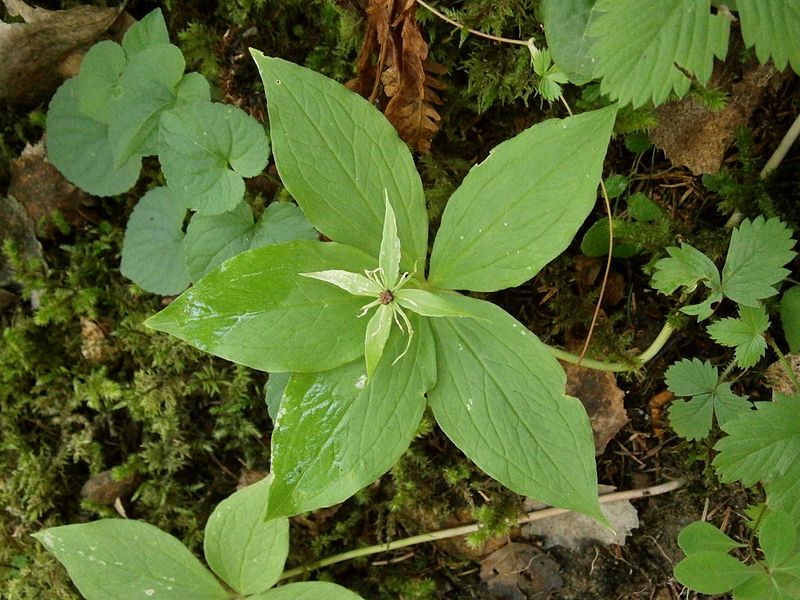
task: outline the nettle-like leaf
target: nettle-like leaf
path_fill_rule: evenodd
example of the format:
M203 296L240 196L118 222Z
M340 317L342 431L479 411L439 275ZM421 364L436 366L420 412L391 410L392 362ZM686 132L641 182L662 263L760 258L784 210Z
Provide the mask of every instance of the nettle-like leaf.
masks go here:
M278 581L288 554L289 546L289 524L287 519L281 518L266 520L265 516L271 480L267 478L238 491L218 505L210 516L205 529L204 552L208 564L217 575L236 592L243 595L256 594L267 590Z
M777 218L766 219L760 216L752 221L746 220L733 231L726 261L722 271L722 294L739 304L754 307L760 306L760 301L778 293L775 285L787 277L790 273L784 266L797 255L793 250L795 242L792 238L792 231Z
M735 347L735 355L736 363L742 368L748 368L753 366L764 356L767 344L764 334L767 330L770 324L768 316L764 307L757 307L739 306L739 318L727 318L719 320L708 327L708 332L717 343L729 347Z
M206 215L216 215L232 210L241 202L244 195L243 177L255 177L265 168L269 155L269 142L263 127L254 119L237 107L215 103L196 103L178 107L162 115L159 139L159 157L168 185L187 207Z
M795 286L786 290L781 298L780 307L780 315L784 333L791 352L800 352L800 286Z
M78 91L79 107L82 112L97 121L108 124L110 120L110 105L115 95L119 93L119 84L120 76L126 65L125 52L119 44L106 40L95 44L86 54L81 62L80 73L78 79Z
M129 60L142 51L153 46L169 43L169 34L161 9L157 8L135 23L126 31L122 41L122 46Z
M554 65L549 50L545 49L535 53L532 59L532 64L534 72L541 78L537 86L537 90L542 97L550 102L554 101L561 97L562 93L561 85L569 82L567 75L556 65Z
M47 118L47 132L46 143L48 159L70 182L91 194L98 196L111 196L126 192L137 182L141 168L141 157L133 157L119 165L115 164L109 139L108 125L87 115L80 110L78 77L68 80L57 90L50 103Z
M798 536L796 519L781 511L773 511L765 517L758 531L758 536L764 560L751 565L746 565L727 553L733 548L746 546L736 542L708 523L695 522L683 529L679 536L679 544L687 556L674 567L674 574L681 583L694 590L707 594L720 594L732 591L735 600L786 600L797 597L800 586L800 555L797 544Z
M708 0L662 0L654 10L642 10L641 0L597 0L588 33L592 41L590 53L595 60L593 76L601 78L601 91L623 105L631 103L637 108L651 101L658 105L668 100L673 93L680 97L688 93L693 77L702 84L707 83L711 75L715 57L723 59L727 53L730 23L724 16L711 14Z
M612 106L565 119L553 119L538 124L493 149L484 161L472 168L447 204L432 252L429 278L432 285L445 288L488 292L519 285L529 279L566 248L595 203L597 185L617 109Z
M679 247L668 247L667 252L670 257L661 259L655 264L655 272L652 278L651 284L653 288L665 294L671 294L681 287L685 288L685 293L692 293L700 282L706 287L712 291L704 302L683 307L680 311L690 314L697 315L700 320L710 317L713 312L712 304L722 300L722 293L718 290L721 286L721 279L718 269L708 257L693 247L684 243Z
M777 69L782 70L789 64L796 73L800 74L800 2L796 0L737 0L736 6L741 24L742 35L747 46L754 46L756 55L761 63L765 63L771 58Z
M280 405L272 438L271 469L275 479L270 492L269 517L291 515L341 502L388 471L408 447L426 406L425 393L436 381L436 368L432 336L427 321L411 316L416 333L403 359L393 365L393 360L404 348L407 340L395 329L384 354L368 382L364 360L360 359L333 370L314 374L294 374L285 389Z
M752 404L741 397L733 393L729 383L719 381L718 370L707 361L703 362L697 359L684 359L668 367L665 377L668 388L677 397L691 397L691 400L674 400L669 407L669 418L670 424L677 434L688 440L698 440L706 438L711 431L714 415L721 427L751 409Z
M580 401L564 394L565 372L536 336L499 307L483 301L462 297L460 301L470 313L483 318L453 319L434 319L430 321L436 341L437 384L428 394L429 402L437 421L447 436L482 470L515 492L533 497L544 502L585 513L605 523L597 501L594 447L589 420Z
M147 291L163 295L178 294L190 284L190 277L185 257L183 223L187 211L174 197L169 188L159 187L150 190L139 201L129 219L123 241L121 267L122 274Z
M160 44L139 51L131 58L121 75L119 84L120 92L111 103L110 111L113 116L109 124L109 131L115 162L117 166L135 156L145 156L159 154L157 139L161 114L174 106L175 100L176 88L183 75L185 67L185 61L179 48L171 44Z
M593 8L596 0L543 0L541 4L542 18L548 47L555 62L573 83L579 86L593 79L594 65L595 61L590 54L591 44L588 31L592 19L596 14Z
M659 260L656 264L651 286L663 293L670 294L680 287L684 287L686 292L693 292L700 281L712 291L702 303L682 307L682 312L695 315L702 321L713 313L712 305L726 297L744 306L759 307L762 300L778 293L774 286L785 278L790 272L783 267L797 255L792 249L795 243L791 236L791 231L777 218L766 220L759 215L754 221L746 220L733 231L724 267L721 275L712 261L702 253L688 244L682 244L680 248L672 247L666 248L670 257Z
M389 122L367 100L322 75L280 59L268 57L253 49L252 54L261 74L267 96L271 136L277 169L283 182L312 224L332 240L354 246L377 258L384 221L384 193L396 204L398 233L404 250L402 269L410 272L423 269L427 252L427 215L422 185L410 153Z
M759 481L767 482L768 503L792 512L799 519L797 498L790 499L783 495L792 490L797 491L800 457L800 398L796 396L790 398L776 393L776 402L755 402L757 411L744 415L725 424L724 429L728 435L714 445L719 454L715 457L713 464L721 481L726 483L738 480L748 487Z
M151 525L140 521L120 519L105 519L88 523L49 528L34 535L66 568L72 580L86 600L133 599L153 597L180 600L190 598L200 600L228 600L230 595L190 551L176 538Z
M167 307L146 322L149 327L169 333L205 351L253 368L269 371L315 372L334 368L352 361L362 355L366 321L356 318L363 304L362 300L326 283L303 277L300 273L326 270L343 266L354 271L362 271L373 266L373 259L356 249L338 244L313 241L298 241L289 243L271 245L245 252L232 258L203 278Z

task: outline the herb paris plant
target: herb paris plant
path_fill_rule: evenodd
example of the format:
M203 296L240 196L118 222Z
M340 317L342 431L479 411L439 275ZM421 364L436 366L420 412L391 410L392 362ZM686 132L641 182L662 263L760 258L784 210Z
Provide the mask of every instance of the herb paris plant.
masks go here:
M423 276L427 247L427 217L421 183L408 150L379 112L362 98L315 72L253 51L267 92L273 150L279 175L312 224L333 242L300 241L256 249L233 258L199 281L147 324L217 355L269 372L292 372L281 399L272 440L272 470L275 480L270 490L269 517L290 515L340 502L388 470L408 446L428 402L443 432L485 472L519 493L603 519L597 501L593 443L588 419L580 401L564 394L565 373L538 338L498 306L458 294L452 290L493 291L525 282L565 249L594 204L597 184L616 111L615 106L565 119L542 122L494 149L487 159L472 169L448 203L433 247L428 277ZM363 309L365 295L377 309L369 323L356 317Z

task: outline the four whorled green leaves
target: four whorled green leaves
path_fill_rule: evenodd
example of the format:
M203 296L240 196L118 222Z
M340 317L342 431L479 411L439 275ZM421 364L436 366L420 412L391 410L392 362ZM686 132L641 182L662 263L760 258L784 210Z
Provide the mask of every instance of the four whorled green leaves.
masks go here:
M541 124L497 147L466 179L449 203L434 247L430 278L425 278L427 222L420 181L409 152L377 110L342 86L301 67L253 52L267 92L273 150L281 178L312 224L335 242L293 242L244 252L213 271L147 323L224 358L273 372L294 371L281 399L272 440L273 483L269 516L289 515L339 502L387 471L407 446L428 400L445 432L482 469L516 491L602 519L597 502L593 443L588 419L580 401L564 395L565 374L534 335L495 305L455 294L454 288L480 291L500 289L526 281L564 249L591 208L616 111L615 106Z

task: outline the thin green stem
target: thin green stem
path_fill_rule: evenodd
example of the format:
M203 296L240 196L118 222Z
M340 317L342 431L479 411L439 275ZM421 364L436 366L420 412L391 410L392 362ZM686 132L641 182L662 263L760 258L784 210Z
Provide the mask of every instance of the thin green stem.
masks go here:
M627 372L636 370L652 359L664 346L674 332L673 328L667 321L664 325L658 335L646 350L637 356L632 358L630 363L610 362L606 362L585 358L581 359L579 356L558 348L547 345L548 349L552 355L561 360L595 370L613 372Z
M768 336L767 340L769 344L775 352L778 357L790 380L791 381L796 393L800 392L800 384L789 362L774 340Z
M422 534L399 540L353 550L336 555L299 567L285 571L280 577L279 581L299 576L316 569L348 560L428 542L466 535L478 531L482 526L477 523L469 525ZM686 482L684 479L677 479L655 486L606 494L599 496L599 502L603 504L616 501L638 499L645 498L674 491L684 486ZM517 520L517 525L523 524L571 512L565 509L557 508L548 508L528 513Z

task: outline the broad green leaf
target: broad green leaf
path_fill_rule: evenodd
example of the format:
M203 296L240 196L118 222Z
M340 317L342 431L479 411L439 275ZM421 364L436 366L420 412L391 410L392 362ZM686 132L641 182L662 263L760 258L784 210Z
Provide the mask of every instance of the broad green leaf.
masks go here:
M688 92L693 76L702 84L707 83L711 75L715 57L723 59L727 53L730 21L723 16L711 14L708 0L662 0L656 9L643 10L641 0L598 0L594 8L595 13L588 29L589 38L593 38L590 53L596 60L593 76L601 78L601 91L623 105L632 103L635 109L651 101L656 105L667 101L674 92L679 98Z
M798 597L796 593L793 595L785 595L774 577L762 570L757 570L752 578L737 586L733 591L734 600L794 600Z
M557 100L562 94L562 89L561 85L569 82L568 76L560 69L558 65L554 65L550 52L546 49L543 49L533 55L532 62L534 72L541 77L537 86L537 90L542 97L550 102Z
M313 225L332 240L354 246L378 258L384 221L384 197L388 194L396 214L398 233L403 251L401 267L405 272L423 268L427 251L428 222L422 185L410 153L393 128L380 112L365 99L322 75L280 59L265 56L253 49L252 54L261 74L267 97L271 133L276 163L281 179Z
M669 407L669 419L671 427L682 437L689 440L698 440L706 438L711 430L714 414L722 428L730 421L749 411L752 406L750 402L732 392L730 384L718 381L718 370L707 361L702 362L697 359L684 359L670 366L666 373L666 382L670 391L677 396L692 396L691 401L674 400Z
M219 215L209 216L197 213L193 215L186 232L185 245L186 264L191 281L196 281L230 258L250 248L254 231L254 220L252 212L246 202L242 202L231 211ZM175 204L185 212L183 204L176 200Z
M49 528L34 535L66 568L77 588L87 600L137 600L150 597L177 600L226 600L231 597L213 576L179 540L155 527L140 521L120 519L104 519L88 523Z
M611 200L622 195L627 188L630 181L629 177L624 175L616 174L610 176L604 180L604 185L606 189L606 193Z
M680 583L698 592L712 595L725 593L762 572L756 567L746 565L730 555L722 552L714 551L704 551L691 554L679 562L674 568L674 574Z
M211 101L211 97L210 86L205 77L198 73L193 72L183 75L176 88L176 106L185 104L202 103L206 103Z
M393 317L393 310L387 305L380 304L368 323L365 336L365 358L368 380L372 377L383 354L384 348L388 339L391 328Z
M567 75L572 83L580 86L593 78L594 62L590 55L591 41L588 36L587 30L594 14L593 7L595 0L543 0L541 4L542 18L548 46L555 62Z
M722 300L720 275L716 266L707 256L688 244L683 243L680 247L667 247L668 258L663 258L655 264L655 272L652 278L651 284L653 288L665 294L672 294L680 287L684 287L686 293L694 292L700 282L713 291L703 303L682 307L682 312L697 315L700 320L710 317L713 311L711 304Z
M664 211L660 206L651 200L643 193L638 192L629 196L627 200L627 207L628 213L632 219L641 222L649 222L658 220L664 217Z
M512 490L550 504L584 513L605 522L598 503L593 438L588 418L580 401L565 394L565 374L561 367L535 335L497 306L480 300L462 297L466 311L481 317L473 319L438 318L428 320L436 338L437 384L427 395L435 418L447 436L483 471Z
M152 189L143 196L135 207L127 225L122 250L121 273L148 292L164 295L172 295L182 292L190 284L190 277L185 256L185 235L182 229L186 210L173 196L168 188L158 187Z
M795 242L791 236L793 232L777 218L766 220L760 216L753 221L745 220L732 234L728 254L722 272L722 291L725 296L742 305L757 307L763 299L776 295L779 291L774 287L791 273L784 266L797 255L792 249Z
M324 582L302 582L300 583L293 583L275 588L265 593L250 597L248 600L361 600L361 596L345 588L332 583Z
M265 168L269 155L269 143L263 127L245 112L237 107L215 103L182 105L162 115L159 139L159 157L168 185L188 207L207 215L215 215L231 210L242 200L244 193L243 177L255 177Z
M291 377L291 373L285 372L277 372L275 373L270 373L266 386L265 393L265 400L270 418L274 421L280 409L281 402L284 391Z
M403 351L407 339L396 329L391 335L374 375L368 381L363 358L328 372L293 375L285 391L272 440L272 472L275 478L270 491L269 517L288 516L341 502L389 470L409 445L425 408L425 392L435 383L436 371L433 343L427 321L413 317L416 333L405 356L393 365L393 359Z
M298 241L284 244L271 245L245 252L229 260L199 281L167 307L146 322L149 327L169 333L204 351L250 367L267 371L291 371L310 372L331 369L362 356L366 321L356 317L364 300L325 283L302 277L299 273L344 266L354 270L362 270L372 265L374 260L356 249L338 244L313 241Z
M767 564L773 568L778 567L796 553L796 546L798 538L797 523L790 515L782 511L771 511L764 520L758 531L759 542Z
M156 45L169 43L169 36L166 24L161 9L157 8L149 13L139 21L133 24L126 32L122 41L122 46L126 53L129 60L142 51Z
M516 286L528 280L566 248L595 203L597 186L617 108L613 106L560 120L553 119L542 122L494 148L483 162L473 167L447 203L432 251L429 280L437 287L478 291L491 291Z
M782 71L789 63L796 73L800 74L800 0L738 0L736 5L738 10L742 33L745 43L748 47L755 46L756 55L761 63L765 63L771 58L777 69Z
M786 471L774 477L764 486L767 494L767 501L770 508L780 510L790 514L797 524L800 520L800 456L789 467Z
M171 108L175 102L176 87L183 75L185 64L182 52L176 46L169 44L161 44L144 49L131 59L121 75L119 85L119 94L111 101L110 112L113 117L109 124L109 135L116 165L120 165L132 157L159 154L158 141L159 120L163 112Z
M317 232L304 216L302 210L292 202L273 202L267 206L256 226L252 242L253 249L268 244L279 243L303 239L315 240L319 237Z
M735 353L736 362L742 368L748 368L754 366L765 354L767 343L764 335L770 324L766 311L763 306L755 307L739 306L739 318L725 318L717 321L708 327L708 332L715 341L722 345L736 348Z
M608 217L603 217L591 225L584 235L581 243L580 248L584 255L591 257L607 256L609 245L609 236ZM640 249L637 245L630 243L620 243L618 239L618 233L620 226L626 224L621 218L614 217L612 222L615 234L615 238L612 255L617 258L629 258L639 253Z
M785 291L780 302L780 315L784 333L791 352L800 352L800 286L794 286Z
M82 59L78 79L78 94L80 111L99 122L108 124L110 119L109 111L112 98L119 92L118 88L120 76L126 65L125 52L119 44L106 40L94 45Z
M440 291L434 292L419 289L405 288L396 292L396 301L401 306L423 316L432 317L470 317L475 316L465 311L465 305L459 301L460 295L453 292Z
M732 539L710 523L702 521L696 521L683 528L678 535L678 544L685 554L689 555L701 552L707 552L711 551L715 552L726 553L736 548L745 546L745 544L741 544Z
M282 572L289 548L289 522L284 518L265 520L270 482L269 477L236 492L218 505L209 518L205 529L204 552L208 564L221 579L238 593L247 595L266 591L276 582Z
M794 397L772 402L760 402L754 403L758 410L727 423L724 429L728 435L719 441L714 447L719 453L714 459L713 464L721 481L725 483L739 480L748 487L761 480L768 482L787 472L800 453L800 402Z
M91 194L98 196L112 196L126 192L137 182L141 168L141 158L134 157L117 167L113 160L107 125L91 118L80 111L78 97L78 80L74 78L67 81L57 90L50 103L47 118L47 131L46 144L48 159L70 182Z

